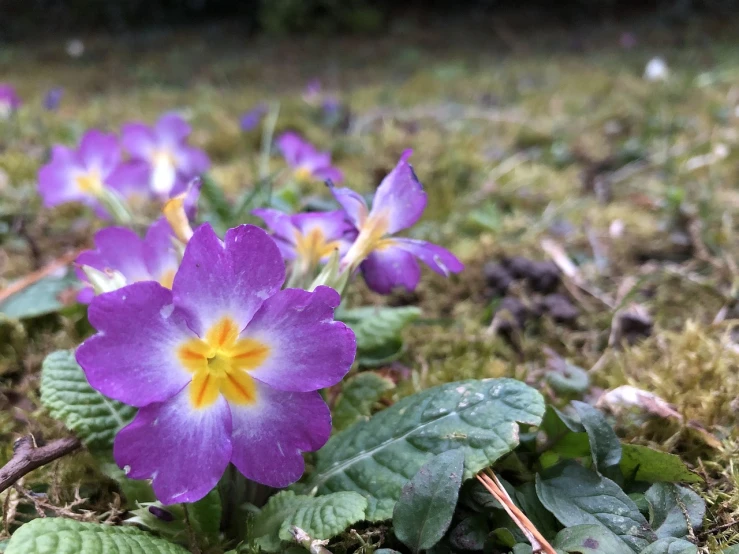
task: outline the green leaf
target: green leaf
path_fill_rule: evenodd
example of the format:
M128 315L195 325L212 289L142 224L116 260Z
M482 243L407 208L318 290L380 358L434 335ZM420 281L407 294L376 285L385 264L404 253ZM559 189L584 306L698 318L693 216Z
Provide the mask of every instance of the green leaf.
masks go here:
M662 538L650 545L639 554L698 554L698 550L697 546L690 542L685 540L673 537L665 537L667 538Z
M200 194L207 204L211 215L209 219L213 220L212 223L218 228L226 227L232 219L231 215L233 210L230 202L226 197L221 186L220 186L208 175L201 176L202 182Z
M375 405L386 392L394 388L394 383L389 379L370 371L366 371L358 374L344 383L339 397L332 413L332 417L334 429L338 431L345 429L358 421L368 419L371 414Z
M689 488L667 483L655 483L646 491L645 496L650 505L651 523L656 533L658 538L672 537L681 538L688 536L688 525L696 532L701 526L706 511L704 502L701 497Z
M281 552L281 542L293 540L288 528L293 525L299 527L314 539L329 539L341 533L349 526L365 518L367 500L359 494L352 492L340 492L319 497L297 495L292 491L287 490L275 494L250 523L250 540L265 552Z
M346 530L349 526L364 519L368 501L360 494L353 492L338 492L333 494L317 497L299 497L292 512L281 525L279 536L282 540L290 540L292 537L288 529L294 525L305 531L311 538L319 540L330 539Z
M451 531L449 539L452 546L458 549L477 551L482 550L490 532L487 515L477 514L464 519Z
M513 546L512 554L532 554L533 550L530 544L522 543Z
M393 510L393 526L396 537L414 552L430 548L439 542L449 528L457 502L464 468L464 453L460 450L451 450L437 455L422 466L416 474L402 489L401 495Z
M90 386L80 366L76 362L73 351L57 351L48 355L42 364L41 383L41 401L53 417L61 421L72 431L92 450L108 450L112 447L113 439L117 432L133 418L136 410L119 402L106 398Z
M402 353L402 344L401 331L405 326L419 317L422 311L418 308L410 306L404 307L380 307L369 306L344 310L340 310L337 314L337 318L347 324L354 331L357 342L357 361L360 365L370 367L381 365L397 358Z
M162 538L156 537L134 527L127 527L78 522L60 518L38 518L20 527L12 536L5 554L47 554L59 552L66 552L78 554L187 554L187 550Z
M620 440L602 413L590 405L583 402L573 401L572 404L579 416L588 436L591 454L596 469L601 472L608 468L616 465L620 462L622 451Z
M620 464L621 471L626 478L634 481L659 482L675 482L694 483L704 481L701 477L689 470L678 456L653 449L646 446L631 444L623 444L622 456Z
M735 545L727 548L721 551L721 554L739 554L739 545Z
M533 524L542 534L546 539L553 538L556 534L559 527L552 513L547 510L537 496L535 484L531 482L527 482L520 486L515 492L515 497L519 506Z
M553 547L568 553L589 554L631 554L632 550L614 534L605 527L599 524L580 524L563 529L558 533L552 545Z
M62 301L62 295L73 288L79 286L79 281L73 271L68 271L62 276L48 276L12 295L0 304L0 312L10 318L23 319L33 318L61 310L65 305Z
M465 453L465 470L463 479L469 478L515 448L519 441L518 422L536 426L540 423L544 410L543 398L537 391L514 379L490 379L481 381L473 380L445 384L405 398L371 418L333 436L317 454L315 471L304 488L322 494L344 490L357 491L369 500L366 519L370 521L389 519L404 484L433 456L445 451L460 448Z
M635 504L616 483L572 461L567 461L547 471L544 477L537 475L536 491L539 497L546 508L566 527L587 524L603 525L622 539L634 552L638 552L657 539L648 523Z
M266 552L278 552L282 543L278 533L284 521L288 518L299 502L299 497L291 490L283 490L272 496L259 513L250 521L249 532L251 541L257 546Z
M127 518L126 523L142 526L149 530L160 534L171 540L187 545L188 541L185 512L182 504L164 506L159 501L141 503L138 509L132 511L133 517ZM196 502L187 504L189 521L193 531L198 538L204 538L211 546L218 543L220 530L221 508L220 496L216 488L202 499Z

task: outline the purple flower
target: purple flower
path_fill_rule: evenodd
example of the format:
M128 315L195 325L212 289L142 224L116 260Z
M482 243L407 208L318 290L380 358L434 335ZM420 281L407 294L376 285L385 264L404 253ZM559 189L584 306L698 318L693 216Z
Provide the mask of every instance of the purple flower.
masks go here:
M343 178L341 171L331 165L331 156L329 152L320 152L311 144L300 137L297 133L288 132L281 135L277 140L277 144L288 164L293 170L296 179L306 181L311 179L330 180L337 182L341 182Z
M328 257L337 249L341 254L348 249L350 242L347 238L347 234L352 233L354 228L346 221L345 213L341 210L326 212L312 212L290 215L278 210L265 208L255 210L251 213L264 220L271 233L286 260L297 260L301 265L304 273L327 261Z
M259 104L242 115L240 119L240 126L243 131L251 131L260 123L263 117L268 112L268 107L264 104Z
M62 87L56 87L49 90L45 96L43 104L45 109L49 111L56 111L60 104L64 91Z
M301 477L304 467L302 452L317 450L330 438L331 415L318 390L339 382L352 365L357 345L352 330L332 318L341 297L329 287L317 287L313 293L297 289L280 290L285 277L284 262L274 241L260 228L246 224L228 231L222 242L207 223L197 229L187 246L171 291L155 282L140 282L94 298L87 313L91 323L99 332L79 346L76 356L90 384L104 395L141 409L133 421L116 435L113 458L134 479L151 479L156 497L164 504L197 501L214 487L230 462L248 478L271 487L284 487Z
M140 123L125 124L122 130L122 144L131 156L131 161L122 168L115 180L118 187L125 187L135 183L144 182L154 195L168 197L183 191L189 181L208 170L210 163L205 152L189 145L187 141L192 129L182 118L175 114L164 114L153 127Z
M171 228L165 219L160 219L149 228L143 240L133 231L124 227L108 227L97 232L94 237L95 249L82 252L76 259L77 266L87 266L102 272L123 286L142 281L154 281L171 290L174 277L179 264L179 255L173 241L174 237ZM89 303L95 295L92 287L84 287L77 296L80 302ZM83 281L89 282L84 273L78 268L77 273Z
M391 236L399 231L409 228L419 220L426 206L426 194L407 160L413 152L407 149L402 155L398 164L383 180L375 194L371 210L367 206L362 196L348 188L331 188L335 198L343 207L358 233L357 238L342 260L342 266L351 269L359 266L369 287L378 293L385 294L400 286L413 291L420 280L420 268L417 260L422 261L434 271L444 276L462 271L464 266L453 254L441 247L425 241Z
M90 130L83 136L77 151L61 145L53 146L51 161L42 167L39 172L39 191L46 207L50 207L65 203L78 201L94 207L103 212L98 199L106 187L111 185L110 178L120 162L121 153L117 138L111 134L106 134L97 130Z
M20 107L22 103L13 86L9 84L0 83L0 118L6 118Z
M322 86L320 81L317 77L308 82L303 93L303 98L307 103L312 104L316 104L319 100L322 94Z

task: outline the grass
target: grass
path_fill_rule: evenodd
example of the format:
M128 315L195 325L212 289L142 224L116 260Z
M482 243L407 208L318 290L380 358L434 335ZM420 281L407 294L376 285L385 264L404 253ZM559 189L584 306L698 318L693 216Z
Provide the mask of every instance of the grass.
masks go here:
M162 111L178 108L186 111L194 129L193 141L207 150L215 164L211 175L233 200L257 181L258 133L242 133L238 126L238 114L266 99L280 102L279 131L294 127L323 148L332 150L350 185L369 192L407 146L415 150L412 162L429 195L427 214L413 235L443 243L465 259L467 271L450 282L426 273L417 294L391 296L390 303L419 302L425 318L406 332L407 349L401 362L412 368L412 378L399 389L403 393L457 379L508 375L525 379L558 400L542 381L548 350L583 368L598 367L591 377L596 388L630 384L662 396L688 420L718 436L720 448L707 447L684 426L657 429L647 424L621 428L625 440L659 444L681 454L707 477L701 491L710 507L702 551L718 552L719 546L739 542L738 533L729 526L739 515L737 404L739 392L735 322L739 245L736 239L739 96L734 82L739 66L731 22L702 20L676 27L599 25L589 28L536 27L515 21L453 21L418 29L399 21L385 38L248 39L228 25L176 31L159 30L118 39L85 37L86 55L74 61L66 56L61 41L38 39L33 44L8 46L0 54L0 76L16 85L26 104L14 120L0 124L0 241L0 284L21 276L70 248L86 245L95 227L76 207L40 211L34 192L36 172L54 142L72 143L88 126L114 130L130 119L154 120ZM542 239L552 239L577 266L583 290L572 279L565 293L580 313L574 325L562 325L543 314L508 336L492 332L489 325L501 298L492 294L483 272L484 263L515 255L548 260ZM0 320L0 397L4 403L0 431L4 439L29 429L51 435L59 431L37 407L38 368L44 355L55 348L72 346L82 333L77 311L21 325L14 321ZM320 113L300 99L303 84L316 75L351 108L349 130L320 125ZM655 323L651 335L633 345L613 343L613 324L620 308L640 305ZM95 484L80 456L28 476L37 483L55 482L69 501L74 483ZM666 57L672 75L667 83L650 83L641 78L644 64L656 53ZM41 110L42 95L54 85L66 88L61 110L54 114ZM525 285L516 284L508 294L531 306L542 299ZM636 30L640 45L628 51L618 47L618 36L625 30ZM359 287L354 299L377 304L387 301ZM304 192L326 196L323 185L317 182Z

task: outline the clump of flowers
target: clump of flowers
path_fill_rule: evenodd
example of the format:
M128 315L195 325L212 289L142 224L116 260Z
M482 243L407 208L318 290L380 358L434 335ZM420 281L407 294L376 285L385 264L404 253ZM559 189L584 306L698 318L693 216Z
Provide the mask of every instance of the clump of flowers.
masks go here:
M359 267L369 287L378 293L388 294L396 287L403 287L408 290L414 290L420 279L419 260L436 272L445 276L462 271L464 266L451 252L437 245L425 241L393 236L397 233L414 225L422 215L428 199L408 160L413 151L407 150L402 155L396 167L383 179L374 196L371 209L367 207L363 197L351 189L331 187L332 193L344 210L357 236L341 261L342 268L351 271Z
M286 275L279 247L263 230L247 224L229 230L222 242L207 223L197 229L187 245L171 290L154 281L139 282L93 298L87 317L99 332L78 347L77 358L92 386L107 396L141 409L133 421L116 435L113 457L131 478L150 479L157 497L166 504L199 500L215 486L230 462L251 481L282 488L301 477L305 465L301 453L318 449L328 440L331 429L330 412L317 390L339 382L353 363L356 347L353 331L332 317L341 299L338 293L327 287L318 287L312 292L296 289L280 290Z
M331 164L331 153L318 151L313 145L306 141L296 133L288 132L281 135L277 140L277 145L282 153L296 180L304 182L314 180L329 180L340 183L343 179L343 173Z
M22 103L20 98L12 85L3 83L0 83L0 119L6 119L21 106Z
M142 123L132 123L122 126L122 144L131 157L126 169L134 176L136 181L147 183L150 191L154 196L166 198L182 192L192 179L201 175L209 169L210 163L205 152L189 145L188 138L191 133L191 127L177 114L164 114L153 127Z

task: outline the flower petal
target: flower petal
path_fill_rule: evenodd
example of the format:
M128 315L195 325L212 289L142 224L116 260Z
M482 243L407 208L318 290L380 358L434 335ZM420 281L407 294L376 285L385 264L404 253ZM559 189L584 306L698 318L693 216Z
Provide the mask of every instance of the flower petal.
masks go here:
M251 213L263 220L271 232L276 236L288 242L294 243L294 239L295 231L291 215L276 209L268 208L254 209Z
M76 356L91 386L106 396L137 407L169 399L182 389L190 380L191 376L182 365L177 357L177 349L180 344L193 336L178 310L173 310L171 292L153 281L147 281L130 285L109 293L102 294L93 299L88 310L88 320L100 332L85 341L78 347Z
M319 168L314 171L314 175L316 178L324 181L329 180L335 183L341 183L343 180L343 174L341 170L337 168L330 165Z
M447 276L452 273L456 273L460 272L464 269L464 265L451 252L440 246L425 241L406 238L394 238L392 243L396 246L410 253L422 261L434 271L442 275Z
M144 242L143 255L150 277L170 289L179 265L179 257L173 242L174 235L170 226L166 219L162 217L149 227Z
M175 113L168 113L161 116L155 125L155 133L159 144L173 147L185 141L191 132L191 127L182 117Z
M356 352L356 340L353 332L343 323L333 320L334 308L341 302L338 293L329 287L319 286L312 292L296 289L286 289L267 299L243 332L241 338L251 338L269 347L269 354L259 367L249 372L251 376L279 390L305 392L330 386L340 381L350 369Z
M227 466L232 453L231 440L232 426L228 403L221 397L208 407L196 410L191 407L188 387L167 402L151 404L142 408L131 423L120 431L114 441L114 458L121 468L130 468L127 475L134 479L153 479L152 484L156 497L164 504L196 501L202 498L216 486Z
M132 158L148 162L152 154L156 147L156 139L153 130L145 124L141 123L132 123L122 126L122 144L126 151L128 151Z
M201 175L209 169L210 165L210 161L207 155L203 150L189 146L181 146L175 151L177 169L180 173L184 180L188 181L193 178Z
M284 487L298 480L304 472L303 451L316 451L328 440L331 430L331 416L328 408L318 392L299 393L279 391L257 381L256 395L257 401L252 405L231 405L233 427L232 436L233 450L231 461L241 473L251 480L273 487Z
M94 129L87 132L82 138L79 149L79 157L87 169L95 169L99 171L100 175L103 180L114 171L120 161L121 155L120 148L117 137L112 134L107 134Z
M423 213L427 201L426 194L407 160L412 155L412 150L406 150L402 155L396 167L385 177L376 191L372 206L371 215L378 215L383 214L389 224L386 233L391 235L416 223Z
M399 248L391 246L375 251L369 255L365 261L360 265L365 281L370 289L381 294L389 294L397 287L402 287L409 291L414 291L420 279L420 268L413 255Z
M146 197L150 196L151 167L148 163L138 160L120 164L106 180L106 184L117 191L126 198L134 196L142 196Z
M314 150L311 145L302 139L297 133L291 132L285 132L275 141L289 166L294 167L298 166L307 154Z
M285 277L285 266L278 247L265 231L253 225L243 225L229 230L225 237L225 244L218 238L210 225L206 223L197 229L188 243L180 267L174 280L173 289L175 305L187 312L189 326L201 337L217 321L227 315L235 320L241 329L249 322L264 300L279 291Z
M97 232L94 237L96 249L83 252L76 259L77 265L86 265L102 271L113 270L120 272L129 284L136 282L150 279L150 274L144 259L144 243L134 231L124 227L108 227Z
M82 170L77 163L75 152L69 148L57 145L52 148L52 156L50 161L39 170L39 192L42 197L46 207L52 207L67 202L73 201L86 200L90 203L94 200L87 194L83 193L75 183L75 178Z
M336 200L346 212L350 221L357 228L361 228L368 215L368 209L364 198L358 193L348 188L336 188L329 180L327 183L333 195Z

